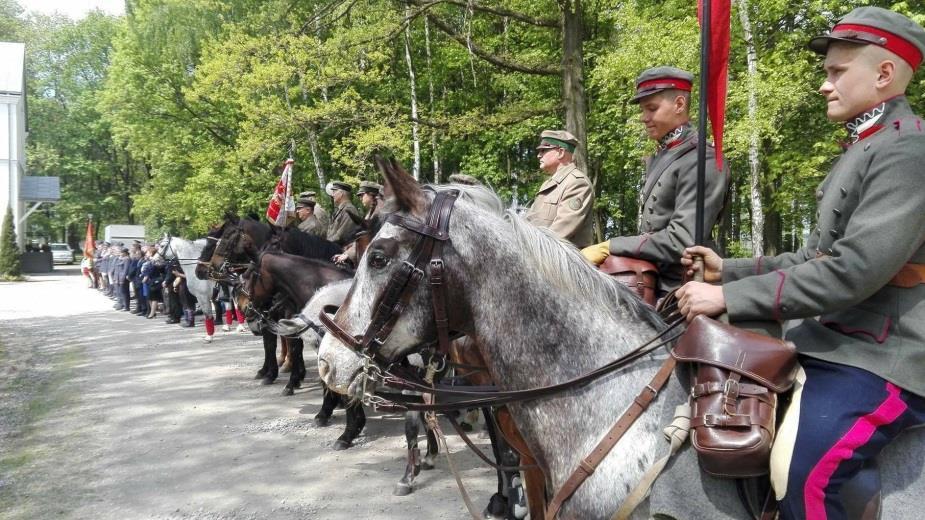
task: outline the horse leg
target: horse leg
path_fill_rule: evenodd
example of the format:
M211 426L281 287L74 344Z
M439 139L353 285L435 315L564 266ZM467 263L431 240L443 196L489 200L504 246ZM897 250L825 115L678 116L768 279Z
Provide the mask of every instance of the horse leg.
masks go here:
M544 518L546 507L545 499L546 495L545 482L545 476L539 466L523 471L523 486L526 497L530 518ZM503 406L497 410L496 417L499 428L507 443L515 449L520 455L521 464L525 466L537 465L537 463L513 421L507 408Z
M322 382L323 396L323 402L321 410L314 416L314 422L316 426L321 427L327 426L332 415L337 406L340 402L340 395L330 390Z
M272 384L278 376L278 367L275 356L277 337L271 332L266 330L262 333L265 358L264 365L257 373L255 379L262 379L262 384L267 385Z
M439 449L439 445L437 441L436 434L429 428L425 428L425 433L427 440L427 451L421 466L423 470L430 470L434 469ZM426 424L424 414L423 412L419 412L419 418L422 424Z
M299 363L303 359L302 355L303 343L300 339L290 338L287 340L291 343L290 352L290 360L296 360L291 365L289 381L283 391L282 395L287 396L294 395L294 388L300 388L302 379L304 376L304 363Z
M352 446L354 441L359 435L365 425L366 419L364 410L362 404L356 403L349 405L345 403L346 411L346 427L344 432L337 440L334 445L334 450L338 451L346 449ZM343 395L341 399L346 399Z
M496 470L498 484L496 493L490 497L489 503L483 513L483 518L496 519L508 518L507 514L509 507L510 475L500 470ZM492 413L491 409L486 407L481 410L485 418L486 428L490 441L495 462L500 465L505 464L502 458L502 449L500 436L497 433L497 426Z
M420 458L420 450L418 445L419 423L419 412L412 412L410 411L405 413L405 431L407 450L407 462L404 474L393 490L393 495L398 496L405 496L413 492L413 479L419 474L421 469Z
M282 336L280 337L281 345L281 354L277 361L278 366L282 367L281 370L282 372L286 372L290 369L286 365L289 349L288 339Z

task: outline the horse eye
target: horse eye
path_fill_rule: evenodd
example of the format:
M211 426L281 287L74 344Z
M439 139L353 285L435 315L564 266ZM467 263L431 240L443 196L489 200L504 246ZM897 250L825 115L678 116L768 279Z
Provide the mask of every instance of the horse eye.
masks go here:
M389 258L380 252L370 252L368 261L368 265L372 268L381 269L387 266L389 262Z

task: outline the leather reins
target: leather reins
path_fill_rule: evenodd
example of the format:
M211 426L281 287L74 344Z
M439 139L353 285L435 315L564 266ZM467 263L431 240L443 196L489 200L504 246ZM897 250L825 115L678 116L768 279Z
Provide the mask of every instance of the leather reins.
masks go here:
M344 344L367 359L364 378L380 379L371 372L385 375L379 380L388 386L419 391L433 396L422 404L406 402L399 405L405 409L434 412L486 406L496 406L554 395L586 385L604 376L629 365L675 340L681 334L667 335L685 321L679 318L645 343L603 366L565 382L526 390L480 392L445 388L437 389L431 380L427 385L389 373L392 363L379 352L392 332L395 325L409 303L428 266L430 270L431 297L438 345L442 353L449 352L449 323L446 308L446 291L442 253L443 244L449 239L448 228L453 206L459 195L458 189L437 192L426 220L422 222L393 214L389 215L388 222L420 235L407 260L390 276L387 286L375 304L373 316L362 335L352 336L323 310L318 317L326 329ZM649 383L641 391L599 443L579 464L553 497L545 515L546 520L554 519L561 507L596 469L617 443L653 401L672 373L676 361L670 355ZM475 397L444 404L433 402L437 394ZM399 398L390 395L391 402L378 393L375 397L385 404L394 406ZM387 367L384 372L378 367Z

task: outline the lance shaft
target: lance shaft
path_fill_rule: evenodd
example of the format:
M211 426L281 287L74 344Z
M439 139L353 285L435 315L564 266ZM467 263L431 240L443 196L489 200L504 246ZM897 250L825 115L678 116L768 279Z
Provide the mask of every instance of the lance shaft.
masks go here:
M708 101L709 63L711 32L711 0L702 0L700 75L699 106L700 104L697 174L695 241L695 245L704 245L705 240L704 219L705 178L706 172L707 123L708 117Z

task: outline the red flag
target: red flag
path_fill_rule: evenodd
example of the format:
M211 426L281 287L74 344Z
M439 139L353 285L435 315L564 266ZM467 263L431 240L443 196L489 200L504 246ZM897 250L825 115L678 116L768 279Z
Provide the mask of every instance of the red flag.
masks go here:
M709 65L709 76L706 80L709 118L712 126L715 145L717 168L722 168L723 156L723 150L722 146L727 88L728 66L728 61L730 46L730 27L731 5L730 0L710 0L710 37L708 61ZM703 0L698 0L698 18L702 24Z
M266 216L271 223L280 227L285 226L288 212L294 211L295 206L292 195L291 182L292 169L294 162L292 159L287 159L283 172L280 179L277 184L267 209Z
M95 249L94 234L94 229L92 221L88 219L84 244L83 251L84 256L88 258L94 258Z

